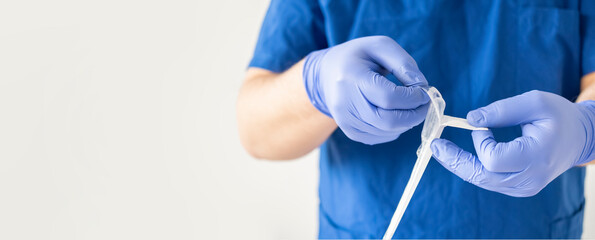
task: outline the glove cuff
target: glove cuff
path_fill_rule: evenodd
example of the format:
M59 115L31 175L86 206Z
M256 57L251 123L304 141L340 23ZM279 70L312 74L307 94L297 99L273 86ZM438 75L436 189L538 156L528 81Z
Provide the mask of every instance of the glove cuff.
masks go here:
M577 103L579 109L583 114L584 118L582 119L585 130L586 135L585 144L583 151L580 156L581 156L576 163L575 166L580 165L590 162L595 159L595 101L591 100L587 100L579 103Z
M325 103L324 104L322 92L320 90L319 73L320 69L320 63L322 59L328 50L327 48L322 50L312 52L306 56L303 68L303 75L304 85L309 99L313 106L318 110L324 114L332 118Z

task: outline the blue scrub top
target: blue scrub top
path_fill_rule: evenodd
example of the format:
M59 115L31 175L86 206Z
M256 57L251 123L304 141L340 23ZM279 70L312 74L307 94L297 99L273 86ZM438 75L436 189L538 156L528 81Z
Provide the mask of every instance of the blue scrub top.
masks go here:
M272 0L263 23L251 66L278 72L284 71L312 51L336 45L355 38L373 35L385 35L393 38L414 57L429 83L441 91L446 102L446 114L465 118L467 112L495 101L535 89L559 94L572 101L578 96L581 76L595 70L595 0L432 0ZM534 197L516 198L481 189L460 179L432 159L395 234L395 238L580 238L582 234L585 168L574 168L561 175ZM321 147L320 157L319 214L319 238L382 238L408 179L416 158L415 152L420 142L421 125L401 135L396 141L371 146L352 141L338 128ZM469 131L446 128L442 136L469 151L474 150ZM520 135L520 128L496 129L496 138L501 141L511 140Z

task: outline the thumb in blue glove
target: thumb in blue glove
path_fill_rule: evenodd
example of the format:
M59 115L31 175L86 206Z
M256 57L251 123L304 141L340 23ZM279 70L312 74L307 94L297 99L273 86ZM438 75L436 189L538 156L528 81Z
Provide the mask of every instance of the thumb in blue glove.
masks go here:
M587 101L579 103L573 103L560 96L551 93L537 91L533 91L495 102L485 107L469 112L466 118L470 124L479 127L504 127L521 125L523 135L509 142L497 142L494 138L492 132L483 130L471 132L477 156L463 150L450 141L443 139L435 139L431 146L435 158L446 168L464 180L485 189L517 197L526 197L535 195L558 176L570 168L586 163L595 158L594 151L594 139L595 101Z
M321 112L334 119L338 126L350 139L367 144L377 144L394 140L402 133L419 124L423 121L428 108L429 98L421 87L429 85L411 56L392 39L384 36L373 36L355 39L333 47L310 53L305 60L303 71L303 77L307 94L312 104ZM398 86L386 78L385 74L392 74L405 86Z

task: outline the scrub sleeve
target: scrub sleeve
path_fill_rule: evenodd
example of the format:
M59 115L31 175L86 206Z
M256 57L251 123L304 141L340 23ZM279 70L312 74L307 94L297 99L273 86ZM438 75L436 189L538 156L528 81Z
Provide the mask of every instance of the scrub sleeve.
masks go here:
M313 0L272 0L262 25L254 53L253 58L248 66L266 69L275 72L280 72L284 71L299 61L312 51L322 49L327 47L326 39L324 31L324 27L323 16L317 1Z
M582 42L581 40L582 47L582 51L581 55L582 61L582 74L585 75L591 73L595 71L595 1L589 0L585 0L581 2L580 12L581 16L581 29Z

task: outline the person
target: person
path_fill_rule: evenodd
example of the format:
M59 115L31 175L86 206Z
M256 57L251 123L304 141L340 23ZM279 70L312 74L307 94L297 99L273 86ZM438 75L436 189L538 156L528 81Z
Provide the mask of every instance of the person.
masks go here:
M320 146L319 219L319 238L382 238L417 157L415 152L420 142L420 123L424 120L429 104L424 88L434 85L442 94L446 103L445 115L467 117L470 124L491 129L470 132L466 130L446 128L441 139L433 140L431 147L436 161L431 161L395 234L394 238L581 238L583 225L585 165L595 158L595 102L588 99L595 99L595 47L595 1L585 0L401 0L397 1L333 0L272 0L261 28L257 44L238 97L237 114L240 138L246 150L256 158L284 160L297 158Z

